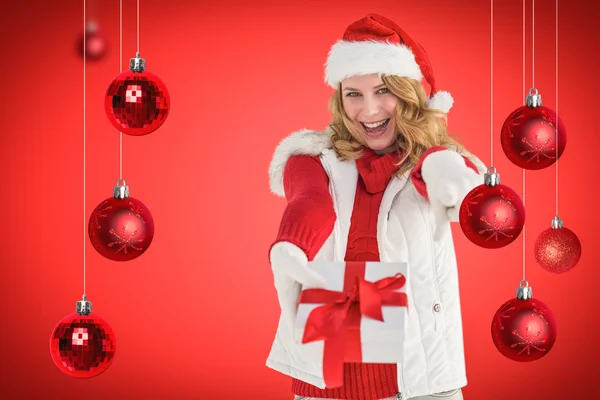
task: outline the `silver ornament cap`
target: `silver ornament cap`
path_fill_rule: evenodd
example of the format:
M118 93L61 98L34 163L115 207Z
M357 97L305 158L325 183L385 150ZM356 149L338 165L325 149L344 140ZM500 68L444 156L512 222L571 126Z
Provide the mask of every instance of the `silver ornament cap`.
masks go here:
M138 73L143 72L146 68L146 63L145 59L141 58L140 57L140 52L136 52L136 57L130 59L130 71Z
M123 179L118 179L117 182L113 192L114 198L118 199L122 199L129 198L130 194L129 193L129 187L128 187Z
M535 108L536 107L542 106L542 98L537 89L535 88L530 88L528 93L526 97L526 106L529 107ZM531 92L535 90L535 93Z
M552 228L556 229L560 229L563 228L563 222L557 214L552 221Z
M93 21L89 21L87 24L87 33L95 33L97 30L97 24Z
M86 299L86 295L85 294L82 296L82 300L77 302L76 306L76 310L77 314L82 315L88 315L92 313L92 303Z
M521 280L519 286L516 291L516 295L517 299L522 300L527 300L532 298L532 288L527 284L529 283L525 280ZM525 284L525 286L522 285Z
M489 167L484 175L484 184L487 186L496 186L500 184L500 174L496 171L495 167Z

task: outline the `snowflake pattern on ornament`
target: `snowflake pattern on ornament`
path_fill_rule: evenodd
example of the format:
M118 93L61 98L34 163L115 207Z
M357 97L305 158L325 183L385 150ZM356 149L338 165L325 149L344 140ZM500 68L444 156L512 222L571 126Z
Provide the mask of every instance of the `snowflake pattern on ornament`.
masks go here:
M118 234L114 229L110 229L109 233L113 235L116 239L116 241L109 243L107 247L120 246L115 252L114 255L122 251L124 254L128 254L128 248L130 247L135 250L139 251L144 250L140 247L137 247L134 245L142 241L141 239L134 239L135 235L140 231L136 229L132 234L128 236L127 231L127 226L122 226L122 234Z
M508 196L505 190L501 188L500 191L501 196L499 200L500 203L502 203L506 204L511 207L515 212L516 210L516 209L509 195Z
M531 349L532 349L544 352L547 350L538 345L546 343L545 339L540 340L536 339L542 332L540 329L533 337L529 337L530 329L528 325L525 329L525 337L521 336L515 328L512 333L521 340L521 342L512 344L511 347L512 348L523 345L523 349L516 354L519 355L527 350L527 355L531 355Z
M531 143L525 138L522 139L522 142L527 144L531 148L528 150L520 151L520 155L534 154L526 161L530 162L534 160L540 163L540 157L542 156L548 159L553 159L556 157L553 155L549 155L545 153L551 151L555 153L555 147L544 149L544 147L550 142L550 138L540 145L539 142L539 135L536 135L535 143Z
M100 219L102 218L106 218L108 216L107 212L112 209L112 205L107 205L109 201L104 201L97 209L93 216L95 224L97 229L101 229Z
M131 212L127 213L130 215L133 215L139 219L142 223L142 224L146 224L146 223L143 217L143 209L139 205L135 205L133 202L129 202L129 208Z
M545 316L547 313L547 311L545 309L537 307L536 303L532 303L533 311L532 316L536 316L543 320L546 325L548 325L548 323L545 317Z
M492 233L484 240L487 241L491 239L494 238L499 242L499 235L510 238L515 237L505 232L511 229L510 227L507 228L503 226L511 218L507 217L497 225L497 215L498 214L494 213L494 218L493 222L488 221L486 217L481 217L480 220L490 227L489 228L483 229L478 232L479 235L482 235L487 232L491 232Z
M507 125L507 129L509 133L509 136L511 139L515 137L511 128L518 127L522 126L521 125L521 121L525 120L525 116L522 114L515 118L510 119L510 121Z
M496 316L497 322L500 327L500 331L506 329L504 328L502 319L508 319L511 317L510 313L516 309L516 307L515 306L509 303L503 306L499 311Z
M468 214L469 217L473 216L473 214L470 209L469 206L470 205L478 205L479 203L476 199L481 197L484 195L481 193L477 193L479 194L469 196L469 198L465 200L465 206L467 210Z

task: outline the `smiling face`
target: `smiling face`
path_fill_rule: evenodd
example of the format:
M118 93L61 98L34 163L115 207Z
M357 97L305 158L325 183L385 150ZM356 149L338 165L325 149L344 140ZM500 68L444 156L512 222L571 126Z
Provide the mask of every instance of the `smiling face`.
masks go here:
M342 102L345 112L361 135L360 141L373 150L378 151L385 150L393 144L396 136L395 119L395 110L399 100L388 90L380 77L376 74L367 75L348 78L342 81Z

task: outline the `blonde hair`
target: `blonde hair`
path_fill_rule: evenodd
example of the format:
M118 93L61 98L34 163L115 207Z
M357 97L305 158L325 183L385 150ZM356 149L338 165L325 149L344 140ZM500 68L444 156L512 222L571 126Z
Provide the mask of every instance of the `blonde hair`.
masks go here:
M399 99L395 112L396 148L404 154L398 164L402 166L396 174L401 175L414 168L423 153L432 146L446 146L462 152L463 146L449 135L446 126L446 114L438 110L431 109L426 106L427 95L421 83L413 79L396 76L383 76L382 79L390 92ZM342 160L347 160L361 158L365 144L360 142L361 134L344 111L342 100L341 83L330 100L329 106L332 116L332 120L329 126L332 130L331 144L337 155Z

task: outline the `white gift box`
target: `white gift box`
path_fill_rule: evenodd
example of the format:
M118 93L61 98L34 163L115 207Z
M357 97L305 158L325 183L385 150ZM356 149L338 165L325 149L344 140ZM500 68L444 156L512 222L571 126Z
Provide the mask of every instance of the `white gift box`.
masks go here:
M363 363L397 363L402 362L404 341L409 304L403 306L391 305L381 305L382 322L364 315L360 316L360 350ZM301 347L304 358L317 361L323 357L324 340L302 344L306 323L312 311L326 303L302 303L298 305L295 328L295 340ZM362 277L365 281L374 282L400 274L404 276L405 281L403 286L392 291L406 295L408 280L408 265L405 263L363 262L364 275ZM337 292L344 292L344 284L346 280L347 262L337 262L315 261L307 263L309 267L325 278L327 284L324 289ZM313 289L306 285L302 290Z

